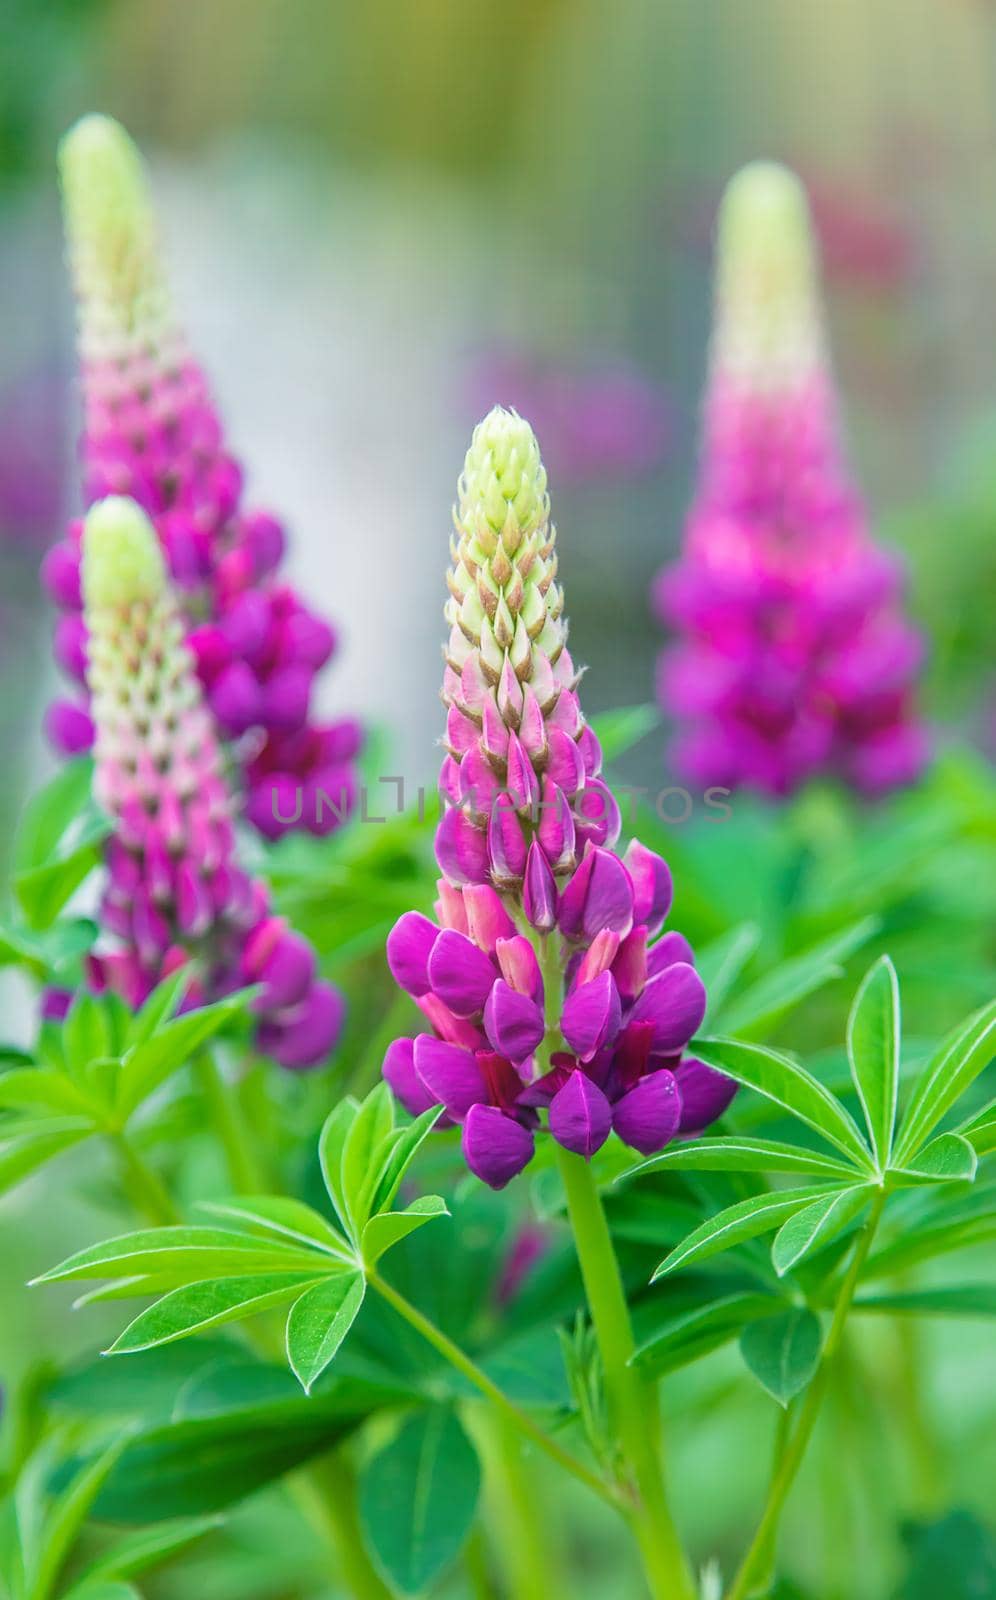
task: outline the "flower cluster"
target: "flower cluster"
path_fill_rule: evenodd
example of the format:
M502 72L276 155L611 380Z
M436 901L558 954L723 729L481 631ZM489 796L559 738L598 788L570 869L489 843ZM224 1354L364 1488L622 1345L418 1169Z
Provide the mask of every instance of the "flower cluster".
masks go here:
M443 696L449 706L443 787L450 800L436 835L441 878L436 923L414 911L403 915L388 938L387 957L394 978L415 1000L433 1030L391 1043L382 1069L395 1094L413 1114L439 1103L447 1119L462 1124L463 1153L472 1172L500 1189L531 1160L542 1108L552 1136L566 1149L590 1158L612 1132L644 1154L712 1121L727 1106L736 1086L683 1052L705 1015L705 992L687 943L678 932L660 933L673 894L669 870L660 858L634 840L621 860L610 848L618 833L619 813L600 771L599 745L580 712L555 569L545 477L533 432L518 416L495 409L475 432L461 484L447 617L451 625Z
M322 1059L335 1041L342 1019L342 999L330 985L316 978L315 956L307 942L271 913L265 887L238 867L232 806L211 711L206 706L153 524L133 500L110 496L90 509L83 528L81 579L88 635L86 669L95 728L95 796L116 824L107 854L108 876L101 909L101 924L116 946L91 958L91 979L97 988L108 986L136 1007L163 977L192 961L196 965L186 1004L216 998L247 983L259 983L257 1045L287 1067L306 1067Z
M659 694L663 707L680 719L675 764L691 781L786 794L817 771L835 772L866 793L877 793L915 778L926 756L926 738L913 709L913 691L922 653L921 639L900 613L902 575L898 563L871 542L863 506L843 462L817 290L814 254L804 193L792 175L776 165L757 164L742 171L728 188L720 215L715 322L698 493L687 522L683 558L659 577L654 597L658 613L681 637L660 659Z
M85 416L82 449L85 503L115 494L133 497L152 518L183 609L186 636L219 731L233 746L245 790L245 815L263 834L274 838L289 826L279 819L294 814L315 832L327 832L349 808L356 787L352 763L361 739L356 722L318 723L311 718L314 678L335 651L335 633L279 575L285 541L282 525L267 513L243 508L241 468L227 451L204 374L190 356L174 320L156 251L155 223L139 156L121 128L108 118L92 116L81 121L63 141L60 158L69 249L77 298ZM47 556L42 573L48 592L62 611L54 640L58 664L83 690L86 685L86 635L80 581L81 522ZM94 724L85 700L79 697L52 705L46 723L55 746L71 754L90 747ZM319 791L336 798L332 807L308 803Z

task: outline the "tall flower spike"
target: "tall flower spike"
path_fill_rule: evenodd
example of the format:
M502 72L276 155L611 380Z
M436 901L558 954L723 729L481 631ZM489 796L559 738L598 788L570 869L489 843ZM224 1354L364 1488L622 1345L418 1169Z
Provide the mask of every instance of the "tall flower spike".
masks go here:
M445 804L435 843L442 877L434 922L414 911L402 916L387 939L387 962L398 984L416 1001L432 1031L391 1043L382 1070L396 1096L413 1115L438 1102L448 1120L462 1125L462 1148L471 1171L498 1189L529 1164L545 1108L548 1132L564 1146L590 1158L613 1131L636 1150L652 1153L681 1132L705 1127L727 1106L736 1086L683 1052L705 1013L705 992L686 942L674 931L655 941L671 903L671 877L665 862L634 840L622 860L611 851L620 827L618 807L600 772L599 743L583 719L568 653L544 470L532 430L517 415L497 409L476 429L461 480L446 616L450 625L443 694L447 706L446 755L440 780Z
M691 782L733 788L742 784L782 796L818 772L834 772L870 794L913 780L926 758L926 739L913 707L922 641L902 616L900 566L870 540L864 508L843 461L819 295L815 251L804 190L790 171L758 162L734 177L723 200L718 225L715 314L698 491L687 521L683 556L660 575L655 592L656 610L680 637L661 657L658 684L662 706L680 722L674 764Z
M311 947L269 911L265 886L250 879L238 866L229 794L213 720L203 697L153 525L133 500L110 496L87 514L82 539L82 586L88 632L87 669L95 728L95 795L115 823L100 921L113 946L93 959L91 976L97 986L109 986L138 1006L159 980L192 959L197 965L189 995L195 1000L211 999L245 983L260 983L258 1043L288 1067L310 1066L327 1055L339 1031L343 1003L330 985L317 980Z
M268 513L243 508L241 468L227 450L204 374L190 355L174 317L157 250L155 219L140 156L123 130L109 118L89 115L62 142L59 156L69 254L77 300L84 407L83 462L85 503L121 493L138 500L152 519L183 608L185 633L220 732L228 742L242 779L247 817L262 833L274 838L295 821L315 832L328 832L350 809L355 786L353 762L360 740L356 722L317 723L309 711L315 677L335 649L334 633L278 575L284 547L283 527ZM81 523L47 557L42 573L49 593L63 612L56 630L56 656L64 670L85 690L85 639L79 577ZM92 723L86 702L78 698L54 704L46 720L58 748L75 753L92 741Z

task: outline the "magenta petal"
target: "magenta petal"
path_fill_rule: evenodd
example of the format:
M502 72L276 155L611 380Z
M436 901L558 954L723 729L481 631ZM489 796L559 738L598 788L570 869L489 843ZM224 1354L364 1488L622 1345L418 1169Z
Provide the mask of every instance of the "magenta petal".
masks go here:
M657 976L667 968L677 963L694 966L694 956L691 946L685 937L676 931L668 931L647 951L647 975L649 980Z
M462 1121L472 1105L486 1099L486 1087L475 1057L470 1051L423 1034L417 1036L414 1042L413 1059L416 1073L432 1096L433 1101L441 1103L454 1120Z
M409 1038L400 1038L389 1044L382 1066L382 1075L401 1105L413 1116L419 1115L437 1102L429 1089L417 1075L414 1064L414 1041Z
M92 719L85 708L65 700L56 700L47 710L44 723L46 735L54 746L65 755L75 755L92 748L95 730Z
M634 896L634 924L646 924L649 934L657 933L670 908L673 897L672 877L666 862L634 838L622 858L633 882Z
M549 1110L549 1129L554 1138L565 1148L589 1159L604 1143L611 1129L612 1117L611 1106L601 1089L582 1071L575 1070L552 1100Z
M683 963L675 963L649 982L633 1008L630 1021L651 1021L654 1027L651 1049L654 1054L673 1054L684 1048L703 1020L706 1007L706 990L694 968Z
M620 859L607 850L593 848L588 851L561 894L558 916L559 925L566 936L574 940L589 942L604 928L626 937L633 924L633 889L629 875Z
M484 1014L485 1031L494 1050L514 1063L525 1061L541 1042L544 1032L543 1013L533 1000L511 988L503 979L498 979L492 988Z
M680 1128L682 1134L698 1133L722 1115L737 1093L738 1085L735 1081L694 1057L681 1060L675 1074L682 1105Z
M401 988L414 997L420 997L429 991L432 986L428 974L429 957L440 930L426 916L412 910L401 916L388 935L386 943L387 963L392 975Z
M496 970L490 958L470 939L455 930L445 929L438 934L429 956L427 972L430 986L456 1016L473 1017L482 1010L497 976Z
M525 837L512 800L505 794L499 796L492 809L488 827L487 846L492 875L497 884L511 886L521 880L525 868L527 849Z
M515 933L515 926L499 895L489 884L475 884L466 886L463 892L463 906L466 917L468 934L482 950L493 953L498 940L509 938Z
M283 1024L263 1024L258 1033L258 1040L265 1053L272 1054L281 1065L289 1069L301 1069L319 1064L331 1050L341 1029L345 1008L342 996L332 985L322 981L313 985L307 999L292 1020Z
M646 1075L617 1102L613 1110L613 1128L622 1141L645 1155L650 1155L660 1150L673 1138L679 1127L682 1110L682 1100L674 1075L666 1068Z
M592 980L575 989L565 1003L562 1016L561 1030L566 1041L583 1061L589 1061L599 1049L614 1042L621 1025L621 1005L618 990L611 973L607 969Z
M257 1004L258 1010L273 1011L300 1002L307 992L314 979L316 964L314 952L310 944L300 935L290 930L283 930L263 964L257 978L265 986Z
M442 871L455 884L486 882L489 875L489 861L487 843L484 833L475 828L461 810L449 808L444 810L436 831L435 848L436 859Z
M540 845L534 841L530 846L527 857L523 887L523 908L526 916L532 926L542 932L549 932L555 926L557 911L557 891L553 873Z
M497 1108L483 1105L474 1105L468 1113L462 1135L462 1149L469 1169L492 1189L499 1190L526 1167L533 1156L535 1145L533 1133Z
M612 791L601 779L589 780L574 801L575 827L578 841L598 847L612 847L617 841L621 828L621 813Z
M520 935L497 940L495 951L502 977L515 990L542 1005L544 993L542 974L535 952L528 939Z
M259 685L252 671L244 661L239 660L234 662L219 675L211 689L209 697L212 710L227 733L242 734L260 719L261 701Z

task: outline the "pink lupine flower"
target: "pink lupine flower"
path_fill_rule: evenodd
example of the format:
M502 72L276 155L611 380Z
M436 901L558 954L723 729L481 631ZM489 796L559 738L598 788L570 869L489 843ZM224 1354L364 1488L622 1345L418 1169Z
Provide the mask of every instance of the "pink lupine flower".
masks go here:
M544 470L532 430L517 415L497 409L476 430L461 481L447 617L450 624L443 695L449 714L441 785L447 804L437 832L437 857L442 870L435 922L415 911L403 914L386 941L389 970L422 1011L432 1031L391 1044L382 1071L397 1097L413 1115L440 1103L448 1120L461 1125L463 1153L472 1172L498 1189L529 1164L543 1107L548 1109L548 1131L565 1147L590 1158L612 1131L638 1151L657 1151L677 1134L704 1126L723 1111L736 1086L683 1053L705 1014L705 992L688 945L678 932L659 935L672 899L667 864L634 840L622 859L611 851L619 831L619 810L602 777L599 743L582 715L566 641Z
M318 723L310 710L315 677L335 651L335 633L279 575L286 535L273 515L243 505L241 467L228 451L204 373L190 355L173 315L157 254L155 221L140 158L124 131L110 119L91 115L76 125L63 142L60 158L69 253L77 299L84 404L83 489L86 504L113 493L133 497L152 517L183 612L185 634L220 734L232 747L245 791L245 815L266 837L279 837L296 820L314 832L328 832L350 808L360 731L356 722ZM81 522L44 562L43 578L50 596L63 611L55 640L58 663L83 691L79 577ZM79 692L51 707L46 724L55 746L71 754L87 747L93 733L85 698ZM330 796L329 806L315 804L318 792Z
M225 780L223 757L213 718L200 685L154 527L137 503L120 496L99 501L86 516L82 538L82 583L86 629L86 674L95 726L95 798L114 820L100 919L106 946L91 960L91 978L97 988L108 986L136 1007L167 974L193 962L188 1004L215 998L246 984L259 984L257 1045L287 1067L306 1067L323 1059L336 1039L342 1020L342 999L330 985L317 979L312 947L270 911L265 886L239 867L233 823L234 805Z
M836 773L865 793L876 793L913 780L926 759L926 736L914 709L914 690L922 655L922 640L902 615L900 565L871 541L864 509L843 460L817 290L813 248L804 194L792 174L775 165L755 164L731 183L720 215L714 332L698 491L687 522L683 557L657 579L656 611L680 636L661 658L658 684L662 705L679 720L674 763L687 780L703 785L748 786L782 796L818 772Z

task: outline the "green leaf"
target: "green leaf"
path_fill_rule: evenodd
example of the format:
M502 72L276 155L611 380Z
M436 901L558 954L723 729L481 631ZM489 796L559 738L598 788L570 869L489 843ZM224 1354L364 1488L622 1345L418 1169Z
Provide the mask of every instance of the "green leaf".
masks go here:
M124 1116L129 1115L173 1073L189 1061L205 1043L245 1009L257 991L246 989L211 1004L200 1007L160 1026L151 1036L128 1050L123 1058L119 1080L117 1104Z
M63 1045L68 1070L78 1078L92 1059L109 1056L111 1043L108 1025L100 1000L85 990L81 990L74 999L63 1025Z
M996 1151L996 1105L990 1104L982 1111L962 1125L957 1132L971 1143L978 1156L988 1155Z
M12 1070L0 1075L0 1107L29 1107L64 1112L76 1115L90 1110L89 1104L77 1085L62 1073L48 1068L26 1067Z
M32 1281L42 1283L70 1279L133 1276L147 1273L173 1277L177 1283L188 1283L230 1273L319 1271L317 1253L271 1242L266 1244L248 1234L196 1226L175 1226L134 1232L85 1248Z
M354 1259L347 1242L326 1218L305 1203L292 1198L280 1196L241 1197L215 1202L200 1202L200 1208L212 1214L242 1222L266 1233L271 1233L320 1249L350 1263Z
M51 857L63 836L91 799L93 762L89 756L82 756L64 764L54 778L33 796L24 809L17 828L13 857L15 870L22 871L42 865Z
M147 1042L173 1014L191 980L192 974L189 966L181 968L158 984L131 1020L126 1039L126 1049L132 1049Z
M821 1327L818 1318L808 1308L793 1308L776 1316L751 1323L741 1335L740 1348L745 1364L770 1395L784 1407L811 1381L819 1365L822 1341Z
M112 829L110 820L91 801L93 761L85 757L67 764L47 786L32 798L22 817L15 844L13 887L29 924L36 929L46 929L55 919L59 911L100 859L99 845Z
M42 1597L50 1594L99 1493L124 1451L129 1436L127 1430L119 1436L75 1476L54 1502L45 1520L38 1562L30 1588L31 1595Z
M288 1317L286 1335L288 1361L306 1393L310 1393L312 1386L333 1359L359 1312L365 1296L366 1280L360 1272L338 1274L314 1286L294 1302Z
M8 1138L0 1152L0 1195L67 1149L91 1136L94 1130L91 1122L79 1119L51 1119L33 1125L29 1133L15 1123L9 1132L15 1135Z
M456 1417L448 1408L437 1406L426 1409L409 1420L394 1439L365 1467L360 1486L360 1512L365 1538L390 1580L405 1594L416 1594L428 1588L460 1552L474 1520L480 1487L480 1468L476 1453Z
M676 1314L668 1314L666 1306L662 1307L664 1321L641 1340L631 1361L648 1374L660 1376L720 1347L739 1334L749 1322L759 1317L769 1317L777 1302L772 1295L750 1292L737 1292L709 1299L705 1304L697 1304Z
M996 1317L996 1284L973 1284L879 1295L859 1296L854 1303L854 1310L894 1314L915 1314L939 1316Z
M890 1158L898 1095L901 1025L899 986L895 970L889 956L882 956L871 968L859 988L850 1013L847 1028L847 1046L851 1073L862 1107L879 1170L884 1170Z
M350 1221L353 1240L357 1242L369 1217L374 1194L381 1177L387 1150L383 1148L393 1132L393 1099L388 1085L382 1081L366 1097L360 1106L346 1136L343 1147L341 1173L342 1191Z
M380 1178L374 1201L374 1212L381 1212L392 1204L405 1174L425 1139L432 1130L442 1112L442 1106L432 1106L409 1124L395 1130L393 1146Z
M730 1005L723 1016L724 1027L731 1033L742 1034L749 1030L753 1032L767 1026L787 1010L832 979L842 975L842 963L873 935L879 925L879 918L868 917L785 962L763 977Z
M918 1263L996 1239L996 1213L981 1214L974 1219L939 1222L932 1226L921 1225L888 1242L870 1256L862 1275L866 1279L890 1277Z
M783 1276L801 1261L830 1242L862 1211L870 1198L871 1188L865 1185L825 1195L787 1219L778 1232L772 1246L772 1262L779 1277Z
M97 1579L86 1581L66 1592L63 1600L143 1600L138 1591L129 1583L112 1579Z
M316 1273L299 1272L294 1274L251 1274L187 1284L168 1293L131 1322L105 1353L111 1355L135 1353L229 1322L242 1320L279 1306L321 1280Z
M660 725L660 712L656 705L648 703L599 713L591 719L592 726L602 748L603 759L607 763L612 762L642 741L646 736Z
M973 1181L978 1163L978 1153L969 1139L954 1133L947 1133L935 1138L899 1169L893 1169L894 1176L915 1181L937 1182L952 1181Z
M630 1170L624 1177L661 1169L687 1169L705 1171L786 1172L799 1171L847 1180L853 1179L854 1168L835 1157L794 1145L766 1139L732 1135L691 1139L673 1145Z
M655 1281L683 1266L687 1266L772 1230L793 1214L827 1192L823 1187L807 1187L755 1195L728 1207L702 1224L676 1246L656 1269L651 1281Z
M146 1571L184 1550L220 1525L220 1518L212 1516L176 1519L124 1536L89 1566L82 1575L80 1582L83 1587L102 1581L127 1578Z
M754 953L760 941L761 931L756 923L746 921L716 939L696 953L696 967L705 986L708 998L707 1019L713 1022L722 1009L727 996L743 968Z
M694 1040L689 1049L708 1064L760 1093L779 1107L802 1120L841 1150L863 1171L871 1170L870 1154L852 1118L831 1093L792 1058L759 1045L726 1038Z
M904 1166L952 1106L989 1063L996 1048L996 999L970 1017L948 1036L921 1075L902 1121L893 1159L896 1166Z
M386 1251L433 1218L450 1214L444 1200L435 1194L417 1199L402 1212L381 1212L370 1219L364 1227L361 1239L361 1252L366 1268L372 1267Z
M319 1139L319 1156L322 1173L327 1192L342 1226L348 1232L351 1226L349 1212L344 1193L342 1181L342 1160L347 1137L359 1110L358 1103L350 1097L340 1101L327 1118Z

